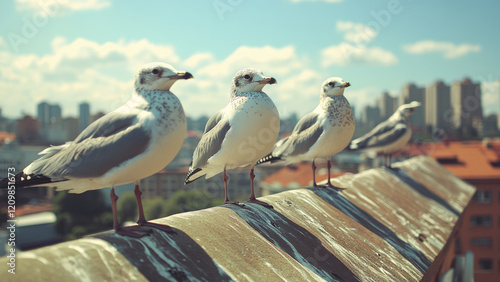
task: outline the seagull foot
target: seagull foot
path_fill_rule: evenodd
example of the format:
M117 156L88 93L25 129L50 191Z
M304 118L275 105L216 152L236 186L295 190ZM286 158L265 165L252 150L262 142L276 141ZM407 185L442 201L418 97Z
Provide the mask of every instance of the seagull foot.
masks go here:
M139 227L141 226L128 226L126 227L120 227L116 229L115 230L116 233L122 236L132 237L133 238L142 238L142 237L150 235L152 232L152 230L150 229L143 229ZM140 232L143 234L139 234L135 232Z
M226 204L232 204L242 207L246 206L244 204L239 202L240 201L231 201L227 200L223 203Z
M150 227L163 231L167 233L173 234L177 234L175 230L171 227L167 225L160 224L146 221L138 221L139 226L143 226Z
M344 190L346 190L346 188L343 188L332 185L334 184L328 183L328 187L340 192Z
M248 202L258 204L267 208L269 208L273 209L273 206L265 202L257 200L258 199L249 199Z
M313 187L318 188L327 188L327 186L326 185L322 185L314 184Z

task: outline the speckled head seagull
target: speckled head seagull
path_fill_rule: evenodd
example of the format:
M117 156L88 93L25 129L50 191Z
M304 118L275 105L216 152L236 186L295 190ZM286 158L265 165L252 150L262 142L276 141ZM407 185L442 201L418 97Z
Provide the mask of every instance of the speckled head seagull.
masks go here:
M177 97L170 91L170 87L179 79L189 79L193 77L189 72L180 72L170 65L163 63L152 63L144 66L138 71L135 80L135 90L127 103L90 124L74 141L58 146L49 147L40 153L41 157L30 164L16 176L16 187L31 186L52 186L60 190L67 190L71 193L79 193L111 186L111 197L115 231L119 234L135 237L144 236L147 229L142 229L138 226L122 228L117 221L116 205L117 198L113 186L135 182L135 191L139 212L138 225L155 227L168 232L172 231L172 227L147 222L144 216L139 185L139 180L158 172L171 162L182 146L187 131L186 120L183 108ZM5 187L8 180L3 179L1 187ZM133 233L142 230L143 234Z
M225 191L225 203L239 203L229 200L227 185L228 177L225 170L250 165L251 193L249 202L256 203L268 207L272 206L255 198L254 187L254 163L271 151L279 133L279 113L272 100L262 90L265 85L277 83L273 77L266 77L260 70L247 68L237 72L232 81L229 104L211 116L205 127L204 133L195 150L192 162L185 180L185 185L203 176L209 178L223 171L223 176Z
M409 116L416 111L421 104L416 101L414 101L408 104L401 105L391 117L385 121L379 124L369 132L363 136L352 141L349 148L354 151L372 151L384 154L386 167L391 167L391 158L392 154L404 148L411 138L412 132L409 120Z
M322 158L327 158L328 168L328 187L337 188L331 184L330 177L330 170L331 166L330 157L335 154L343 150L349 143L353 135L355 127L355 123L350 105L348 101L343 94L345 89L350 86L350 82L344 82L342 78L338 77L332 77L323 82L320 92L320 101L316 109L299 120L290 136L278 141L271 153L258 161L258 164L266 162L274 162L280 160L286 160L287 163L295 163L301 161L312 161L313 183L314 187L325 187L317 185L315 178L315 159Z

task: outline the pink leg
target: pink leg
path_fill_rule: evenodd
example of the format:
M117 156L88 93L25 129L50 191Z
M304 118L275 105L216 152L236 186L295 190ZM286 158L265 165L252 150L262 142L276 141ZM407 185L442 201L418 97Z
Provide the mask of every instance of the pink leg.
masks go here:
M134 192L136 199L139 212L139 218L137 222L139 226L143 226L152 227L163 231L169 233L176 233L174 229L171 227L167 225L160 224L149 222L145 219L141 197L142 193L139 188L139 183L137 180L135 183L135 187Z
M110 194L112 206L113 216L113 226L116 233L123 236L133 237L136 238L140 238L149 234L148 230L144 230L140 229L141 228L137 226L125 227L121 227L118 222L117 213L116 202L118 198L115 193L114 191L114 187L112 187L111 190ZM134 231L138 231L143 233L145 234L139 234L132 232Z
M254 180L255 176L254 171L254 167L252 167L250 171L251 190L251 194L249 199L248 202L258 204L268 208L273 208L273 206L269 204L262 201L257 200L255 196L254 189Z
M225 199L224 203L227 204L232 204L239 205L243 206L243 204L241 204L237 201L233 201L229 200L228 191L228 183L229 177L226 172L226 168L224 165L223 176L224 185L225 193Z

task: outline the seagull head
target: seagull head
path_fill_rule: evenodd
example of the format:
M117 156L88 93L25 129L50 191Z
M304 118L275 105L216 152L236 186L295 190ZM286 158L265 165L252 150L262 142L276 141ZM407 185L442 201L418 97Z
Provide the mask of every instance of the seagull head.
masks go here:
M342 78L338 77L331 77L333 78L329 78L323 82L322 86L321 91L322 96L327 96L331 97L336 96L342 96L344 92L344 89L352 85L348 82L344 82Z
M417 101L413 101L413 102L406 104L401 105L397 110L398 113L403 117L407 118L413 113L417 110L418 107L420 107L421 103Z
M141 88L147 90L155 90L168 91L175 82L179 79L188 79L193 78L192 74L188 72L182 71L178 71L172 66L168 64L159 62L154 63L146 64L138 71L135 80L135 84L136 88Z
M232 85L232 93L255 92L260 92L266 84L273 84L277 83L276 79L272 77L268 77L263 75L261 71L257 69L246 68L237 72L233 78Z

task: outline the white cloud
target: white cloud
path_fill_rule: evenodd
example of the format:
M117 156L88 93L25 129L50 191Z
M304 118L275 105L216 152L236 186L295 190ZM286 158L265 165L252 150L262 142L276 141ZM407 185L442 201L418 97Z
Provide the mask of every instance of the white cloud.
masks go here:
M338 65L342 66L363 64L389 66L399 63L397 57L389 51L376 47L357 46L347 43L341 43L341 44L328 47L321 51L321 55L322 65L325 67L333 65Z
M275 102L279 109L287 112L298 111L302 115L316 107L321 82L326 78L309 69L307 60L298 56L293 45L279 48L270 46L256 47L241 46L225 58L217 60L213 54L206 52L195 53L185 59L178 56L173 47L154 43L147 40L110 42L100 43L83 38L78 38L72 41L59 37L52 40L52 51L46 55L23 54L14 54L7 50L0 50L0 94L4 98L2 105L10 105L2 108L5 115L15 117L21 112L36 114L36 104L44 100L62 105L64 116L76 115L78 102L87 101L91 104L92 112L100 111L109 112L127 101L133 88L132 84L135 72L140 65L153 61L163 61L174 65L177 69L191 72L195 76L194 80L182 81L174 85L172 89L179 97L187 114L191 116L210 115L225 105L228 101L231 79L238 70L245 67L253 67L261 69L265 74L275 77L279 84L268 86L264 89ZM286 109L287 104L294 105Z
M69 0L55 0L51 1L29 0L16 0L16 8L19 10L43 11L53 16L59 13L59 12L70 11L95 10L99 10L110 6L111 2L108 0L79 0L75 1Z
M154 44L145 39L137 41L126 42L124 41L100 43L81 38L68 42L63 38L55 38L52 43L52 52L42 56L30 54L14 54L7 51L0 51L0 92L3 96L7 96L4 101L9 108L3 107L4 113L16 117L22 110L34 114L35 104L43 100L60 103L65 110L65 114L75 114L78 102L85 100L90 102L94 111L100 110L107 112L114 109L130 98L134 74L138 67L145 63L155 61L162 61L170 63L175 66L179 64L180 60L173 48L167 45Z
M365 24L346 21L337 21L336 27L337 31L344 32L344 40L348 42L359 43L365 43L370 42L378 35L374 29L367 26Z
M413 44L404 45L403 48L405 51L411 54L439 53L441 53L445 58L450 59L461 57L473 52L478 52L481 50L481 46L477 44L463 44L457 45L453 43L449 42L438 42L428 40L430 41L423 41L417 42Z
M251 66L262 70L265 74L274 76L288 73L293 70L299 69L303 66L303 62L298 57L293 46L288 46L281 48L277 48L269 46L259 47L240 46L230 55L222 61L209 64L198 71L203 74L215 77L228 76L233 76L239 69Z

